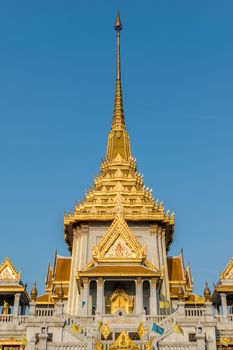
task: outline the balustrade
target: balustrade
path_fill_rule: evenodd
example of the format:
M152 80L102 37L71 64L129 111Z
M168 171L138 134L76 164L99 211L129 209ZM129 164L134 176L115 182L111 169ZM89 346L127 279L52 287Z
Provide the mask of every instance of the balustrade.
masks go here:
M51 349L60 350L87 350L87 346L85 345L70 344L66 344L60 345L62 344L57 345L56 344L54 348L54 344L51 344ZM48 344L48 349L50 348L50 344Z
M204 308L185 308L185 316L188 317L201 317L206 315L206 309Z
M230 322L228 323L233 323L233 314L230 314L226 316L222 315L215 315L215 319L216 318L218 322L223 323Z
M55 309L51 308L37 308L36 311L36 317L51 317L55 315Z
M12 322L13 320L13 315L9 314L3 314L1 315L0 316L0 322Z
M160 344L159 346L159 350L192 350L197 349L197 345L195 344L186 344L188 345L180 344L175 345L165 344Z
M66 314L65 318L67 322L67 325L70 326L74 323L90 323L94 322L95 318L94 316L86 316L74 317L67 315Z

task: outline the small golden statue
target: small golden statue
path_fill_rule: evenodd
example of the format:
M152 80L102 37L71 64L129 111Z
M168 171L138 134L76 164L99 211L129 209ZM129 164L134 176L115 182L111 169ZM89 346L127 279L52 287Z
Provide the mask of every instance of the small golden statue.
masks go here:
M10 308L9 303L4 300L4 304L2 310L2 314L6 315L10 314Z

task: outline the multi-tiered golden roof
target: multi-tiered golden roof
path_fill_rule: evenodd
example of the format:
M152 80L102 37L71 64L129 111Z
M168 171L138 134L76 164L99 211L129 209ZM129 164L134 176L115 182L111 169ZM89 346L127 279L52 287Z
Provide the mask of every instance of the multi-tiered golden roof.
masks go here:
M65 239L70 250L72 250L73 233L73 229L83 223L91 221L113 221L115 216L116 210L121 205L125 221L130 222L145 221L153 223L159 222L165 229L167 246L168 248L173 239L174 221L174 214L170 215L168 210L165 214L163 203L154 200L152 191L145 187L143 177L137 170L136 165L136 161L132 156L131 151L129 134L126 129L123 106L121 79L120 54L120 32L122 28L120 18L118 13L115 25L115 29L117 34L117 60L115 98L111 132L109 131L106 155L101 165L100 172L95 178L93 187L87 191L84 200L75 206L73 212L64 215L64 223Z

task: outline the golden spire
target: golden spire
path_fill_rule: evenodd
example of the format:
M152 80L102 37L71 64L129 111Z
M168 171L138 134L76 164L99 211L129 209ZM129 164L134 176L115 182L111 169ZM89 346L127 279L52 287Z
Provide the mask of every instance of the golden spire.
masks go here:
M208 282L206 281L204 292L204 296L206 301L210 301L211 296L211 292L208 285Z
M34 282L33 287L31 291L31 299L34 303L36 301L37 297L38 292L37 294L36 282Z
M115 162L119 163L124 162L128 162L131 157L131 153L129 136L126 130L123 108L122 90L121 85L121 78L120 55L120 31L122 30L122 26L120 18L119 11L118 11L114 27L116 31L117 44L116 57L116 84L114 106L114 110L112 122L112 127L108 137L108 140L106 156L106 161L111 162Z
M118 11L114 27L116 31L117 42L116 59L116 85L115 92L114 109L112 125L112 130L119 130L125 129L124 113L123 108L122 90L121 85L121 74L120 53L120 32L122 29L122 25L121 23L119 11Z

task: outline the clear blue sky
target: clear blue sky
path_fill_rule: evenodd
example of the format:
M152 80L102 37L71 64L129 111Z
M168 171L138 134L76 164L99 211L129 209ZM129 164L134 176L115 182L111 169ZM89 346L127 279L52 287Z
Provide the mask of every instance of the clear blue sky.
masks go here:
M189 1L185 0L155 1L80 1L74 0L64 1L14 1L0 3L0 206L0 256L2 261L8 254L17 268L22 271L23 280L29 282L29 290L35 278L42 292L48 261L53 262L55 248L61 254L68 254L63 237L63 212L73 208L74 203L83 197L86 188L91 186L105 152L107 136L111 124L115 78L115 35L113 27L116 11L119 6L124 27L122 33L122 73L125 113L134 155L137 159L138 169L144 176L146 185L153 188L155 197L163 201L166 208L175 212L176 223L174 241L170 254L177 254L183 247L186 261L190 260L197 293L202 292L207 278L211 287L232 255L233 167L232 161L233 139L233 123L232 119L233 103L233 4L232 0L218 1Z

